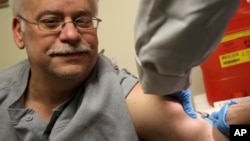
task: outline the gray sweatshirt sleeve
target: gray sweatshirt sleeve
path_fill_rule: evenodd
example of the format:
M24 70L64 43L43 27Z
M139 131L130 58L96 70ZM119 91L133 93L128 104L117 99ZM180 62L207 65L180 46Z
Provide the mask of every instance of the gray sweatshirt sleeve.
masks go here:
M145 93L148 93L161 95L165 95L188 88L190 84L190 78L189 78L191 70L194 66L200 65L215 49L219 43L224 33L228 23L231 19L238 7L240 0L140 0L139 9L135 25L135 56L138 70L139 78Z

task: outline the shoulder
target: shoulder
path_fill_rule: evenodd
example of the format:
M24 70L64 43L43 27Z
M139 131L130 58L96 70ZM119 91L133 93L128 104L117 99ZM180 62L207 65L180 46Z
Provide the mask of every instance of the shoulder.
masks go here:
M113 78L117 78L118 82L122 88L124 93L124 97L126 98L127 96L134 87L138 82L138 78L126 69L119 69L118 64L117 66L118 61L115 59L110 59L102 54L99 54L99 57L97 65L98 67L98 73L99 75L104 74L111 73Z
M126 98L127 96L132 90L138 82L138 78L134 75L125 69L121 69L123 70L118 70L118 75L120 83L121 87L122 86L125 96Z
M29 70L29 65L28 60L24 60L20 62L1 71L0 72L0 89L9 85L11 85L20 79L20 76L23 76L23 73L28 70Z

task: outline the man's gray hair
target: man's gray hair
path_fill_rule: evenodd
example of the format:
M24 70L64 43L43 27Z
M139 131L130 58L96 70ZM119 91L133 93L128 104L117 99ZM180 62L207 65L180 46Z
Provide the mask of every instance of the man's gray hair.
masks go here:
M14 16L16 16L20 14L23 14L23 8L22 4L23 0L9 0L9 4L12 9L12 12Z
M24 12L23 5L22 5L25 0L9 0L9 5L11 6L13 15L16 16L21 14L21 15L25 16L23 12ZM93 4L94 8L93 6L94 10L94 15L97 16L98 12L98 6L99 0L93 0L94 3Z

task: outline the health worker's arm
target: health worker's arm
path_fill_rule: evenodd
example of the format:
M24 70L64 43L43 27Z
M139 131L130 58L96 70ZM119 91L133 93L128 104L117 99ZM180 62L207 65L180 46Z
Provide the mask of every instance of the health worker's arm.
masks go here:
M250 102L247 102L238 104L235 105L231 105L228 110L227 113L226 120L228 124L250 124ZM237 113L242 113L240 114Z
M189 78L192 67L199 65L214 51L221 39L228 23L234 14L241 0L141 0L140 2L139 9L135 25L135 54L140 81L144 91L146 93L165 95L182 90L186 89L190 86Z

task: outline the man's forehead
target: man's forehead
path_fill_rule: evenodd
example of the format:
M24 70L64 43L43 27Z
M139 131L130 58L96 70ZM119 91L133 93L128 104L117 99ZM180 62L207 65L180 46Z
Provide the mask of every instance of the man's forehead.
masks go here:
M52 0L54 1L48 0L24 0L25 2L23 6L25 11L27 12L31 12L33 14L38 14L51 13L55 12L60 13L68 12L85 14L94 15L95 15L95 6L93 0Z

